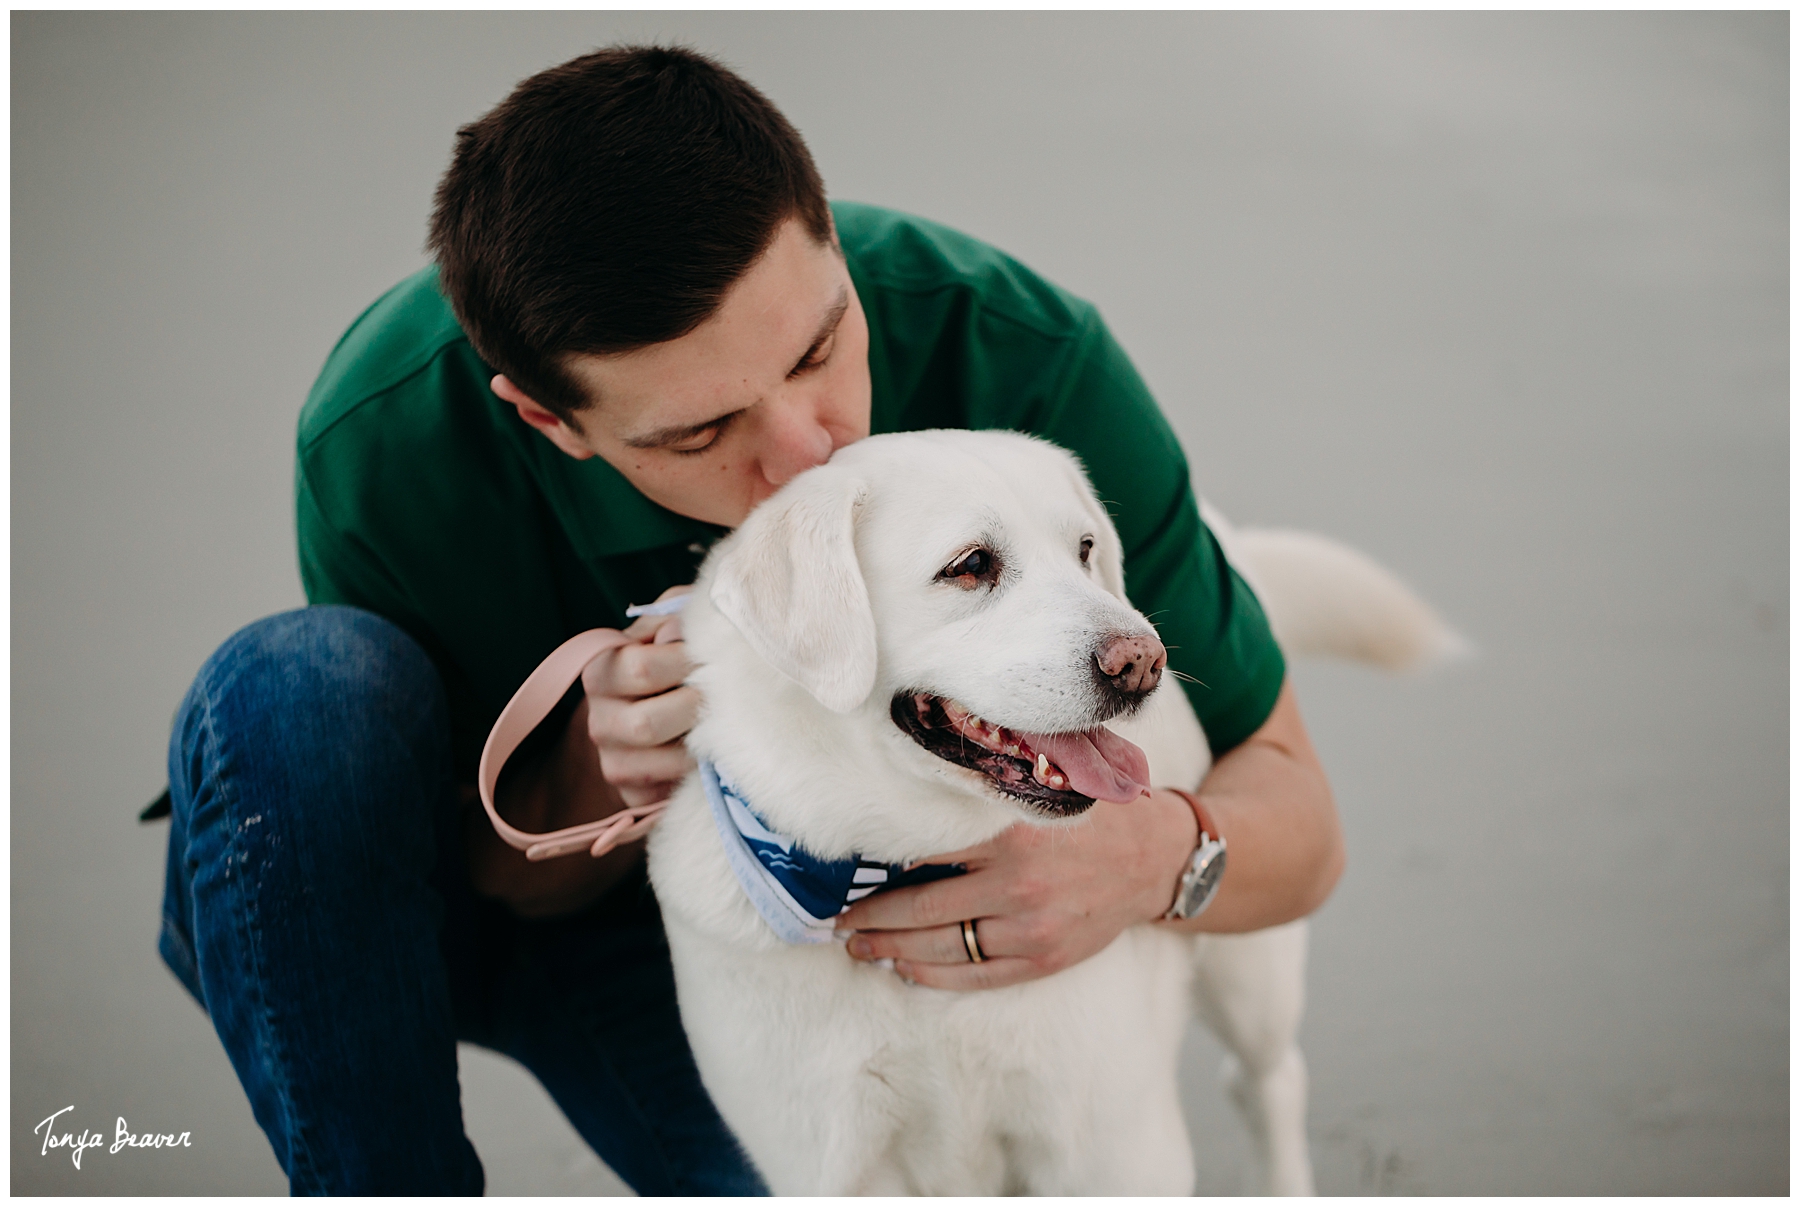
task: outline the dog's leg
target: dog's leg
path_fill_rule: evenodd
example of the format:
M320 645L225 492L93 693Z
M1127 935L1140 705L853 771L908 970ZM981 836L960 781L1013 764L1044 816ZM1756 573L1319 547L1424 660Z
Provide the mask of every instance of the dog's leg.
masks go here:
M1193 967L1192 940L1166 930L1139 926L1123 933L1102 953L1053 977L1018 987L1023 1016L1014 1034L1034 1033L1019 1063L1030 1071L1006 1086L993 1117L1007 1136L1008 1193L1063 1196L1186 1196L1194 1192L1195 1168L1190 1139L1183 1119L1176 1074L1179 1051L1192 1014L1186 998Z
M1306 1136L1307 1074L1296 1039L1304 1004L1306 924L1303 920L1245 935L1203 935L1196 940L1195 1002L1200 1017L1228 1049L1224 1072L1227 1090L1251 1132L1261 1167L1264 1193L1283 1195L1312 1195L1314 1189Z

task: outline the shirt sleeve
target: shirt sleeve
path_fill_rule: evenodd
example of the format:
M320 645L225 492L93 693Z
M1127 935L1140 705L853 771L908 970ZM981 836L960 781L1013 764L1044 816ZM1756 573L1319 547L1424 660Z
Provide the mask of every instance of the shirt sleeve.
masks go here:
M1075 452L1084 461L1095 490L1113 518L1122 541L1127 596L1156 626L1217 758L1255 732L1270 715L1285 677L1285 662L1252 589L1232 567L1200 516L1184 455L1174 433L1132 364L1091 306L1083 332L1072 345L1060 375L1061 393L1052 395L1029 429Z
M457 443L396 412L403 407L450 409L440 402L454 384L429 377L412 396L391 399L395 412L362 411L304 446L297 459L295 491L297 539L302 584L309 602L359 607L392 621L417 641L440 672L450 709L453 755L458 776L471 780L487 730L518 682L572 629L557 594L552 525L516 523L504 501L531 498L530 487L505 460L459 457Z

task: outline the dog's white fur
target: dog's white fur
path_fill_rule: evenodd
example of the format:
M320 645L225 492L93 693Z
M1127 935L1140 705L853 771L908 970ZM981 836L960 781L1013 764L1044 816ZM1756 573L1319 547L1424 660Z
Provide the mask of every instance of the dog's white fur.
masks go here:
M1054 976L1007 988L960 994L905 984L886 967L849 960L839 945L787 947L765 926L734 880L697 778L688 777L650 839L649 866L669 936L683 1020L707 1090L775 1193L1189 1194L1195 1175L1174 1076L1190 1000L1230 1052L1228 1085L1258 1144L1269 1191L1311 1193L1304 1124L1307 1074L1295 1040L1304 997L1304 922L1249 935L1188 937L1153 925L1130 929L1099 954ZM724 768L769 824L824 858L863 857L896 863L976 844L1033 815L979 775L930 755L896 726L888 710L896 692L931 691L1015 731L1058 732L1094 725L1093 651L1106 636L1153 632L1124 598L1119 538L1071 455L1016 434L944 431L867 438L791 482L709 555L682 623L706 705L687 747ZM1447 631L1405 590L1360 555L1312 560L1364 613L1346 622L1307 579L1306 535L1238 533L1208 515L1229 555L1250 575L1258 546L1276 548L1269 612L1279 628L1303 616L1325 651L1402 662L1447 645ZM1154 782L1194 787L1211 764L1205 738L1181 689L1166 682L1137 715L1110 725L1146 750ZM1002 552L1001 589L966 591L937 579L938 571L977 542ZM1084 535L1096 542L1088 567L1077 553Z

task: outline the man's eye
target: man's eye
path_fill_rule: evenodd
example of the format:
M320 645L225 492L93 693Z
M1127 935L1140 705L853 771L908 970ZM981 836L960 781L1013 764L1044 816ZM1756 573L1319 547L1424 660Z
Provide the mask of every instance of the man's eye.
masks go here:
M791 378L821 367L828 362L835 343L835 336L813 351L801 362L790 371L789 377Z
M693 435L681 442L667 446L671 451L681 454L690 454L704 451L715 442L720 432L720 426L714 426Z
M678 454L687 455L705 452L717 443L735 417L735 413L723 417L714 423L679 442L665 446L668 450Z

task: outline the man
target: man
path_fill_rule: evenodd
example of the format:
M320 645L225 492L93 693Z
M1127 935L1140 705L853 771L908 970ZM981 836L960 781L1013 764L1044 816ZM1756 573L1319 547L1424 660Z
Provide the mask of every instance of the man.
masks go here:
M296 1192L477 1192L483 1174L461 1128L454 1053L459 1037L508 1053L533 1070L599 1155L641 1193L743 1193L761 1188L700 1088L679 1024L656 905L643 883L641 847L530 864L493 834L469 788L487 727L536 663L574 632L624 624L624 608L690 582L706 546L792 477L869 432L944 426L1022 428L1076 450L1117 515L1132 600L1157 622L1218 758L1198 795L1231 848L1231 870L1194 928L1247 931L1305 915L1331 891L1343 859L1334 808L1259 608L1200 524L1180 448L1095 311L976 240L874 207L826 203L817 171L794 129L751 87L704 56L667 49L610 48L539 74L460 136L432 221L435 268L400 284L361 316L330 356L300 419L296 521L309 608L250 625L209 660L178 716L170 763L174 812L162 953L208 1010ZM1163 789L1051 835L1024 825L963 856L966 876L867 898L846 914L847 959L895 958L895 972L924 986L973 991L1052 973L1100 950L1125 927L1162 918L1197 842L1196 809ZM628 627L637 641L601 658L508 766L499 805L520 829L545 832L666 796L688 767L682 741L698 709L674 619ZM973 917L990 961L970 963L959 924Z

